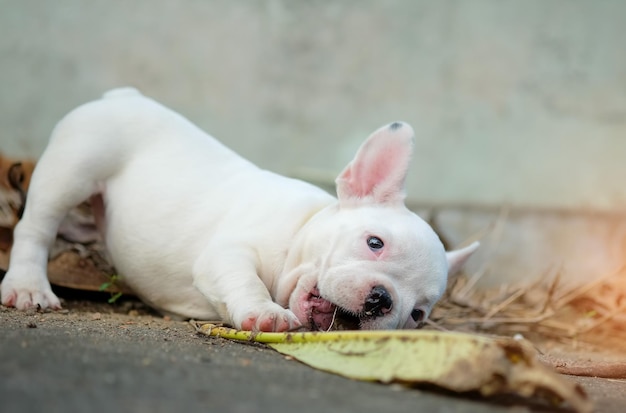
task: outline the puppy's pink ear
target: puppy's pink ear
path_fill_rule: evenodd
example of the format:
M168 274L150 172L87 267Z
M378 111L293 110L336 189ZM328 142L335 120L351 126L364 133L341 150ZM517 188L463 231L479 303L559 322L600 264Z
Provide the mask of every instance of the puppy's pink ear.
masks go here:
M464 264L477 249L479 247L480 243L476 241L468 246L461 249L451 251L446 253L448 264L448 275L449 277L453 276L461 269Z
M347 205L361 201L380 203L390 203L403 202L405 195L404 184L412 153L414 132L410 125L402 122L395 122L377 130L362 144L353 160L336 179L337 193L341 205Z

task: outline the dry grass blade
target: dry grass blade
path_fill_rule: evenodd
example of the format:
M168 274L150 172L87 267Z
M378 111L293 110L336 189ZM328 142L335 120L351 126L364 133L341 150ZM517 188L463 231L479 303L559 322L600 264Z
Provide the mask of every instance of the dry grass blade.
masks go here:
M490 238L496 246L502 238L506 222L509 214L509 208L502 207L490 233ZM457 299L461 301L469 295L474 288L477 282L482 278L489 268L489 260L487 259L481 268L471 277L466 285L457 293Z
M608 280L620 274L623 274L626 266L622 266L616 271L612 272L600 277L595 280L583 285L575 288L565 293L560 297L556 299L555 308L560 308L568 304L574 300L584 295L592 290L596 287L603 284Z
M578 329L575 334L583 334L588 332L613 319L616 315L620 314L626 311L626 303L623 303L622 305L613 310L609 313L604 315L600 318L588 326L587 327Z
M488 313L483 317L483 322L490 320L494 315L498 313L504 309L510 304L527 292L527 289L520 289L515 292L508 298L490 309Z

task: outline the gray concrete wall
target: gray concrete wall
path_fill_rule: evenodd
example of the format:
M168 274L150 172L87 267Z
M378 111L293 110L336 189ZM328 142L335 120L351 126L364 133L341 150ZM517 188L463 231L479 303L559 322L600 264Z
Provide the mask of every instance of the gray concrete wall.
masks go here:
M557 0L515 1L380 1L368 0L335 2L285 1L165 1L0 0L0 125L0 149L14 156L39 155L55 122L69 109L118 85L134 85L182 113L259 165L286 173L308 176L312 169L329 181L346 164L363 138L380 125L399 118L413 124L418 134L417 153L409 181L409 197L432 202L498 204L616 209L626 206L626 70L626 55L624 51L626 2Z

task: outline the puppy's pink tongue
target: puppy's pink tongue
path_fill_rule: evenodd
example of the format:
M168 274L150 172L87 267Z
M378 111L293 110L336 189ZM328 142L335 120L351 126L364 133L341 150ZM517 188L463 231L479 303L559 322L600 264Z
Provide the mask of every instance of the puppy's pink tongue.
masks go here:
M311 316L312 320L316 327L320 330L328 330L331 325L336 306L327 300L320 297L312 297L309 303L311 310Z

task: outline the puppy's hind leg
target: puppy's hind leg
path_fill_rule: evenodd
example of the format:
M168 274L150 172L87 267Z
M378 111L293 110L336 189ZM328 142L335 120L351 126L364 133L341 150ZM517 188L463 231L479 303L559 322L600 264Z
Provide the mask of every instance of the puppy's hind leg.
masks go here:
M84 161L70 156L63 150L52 143L39 162L33 174L24 212L22 218L15 228L9 268L0 287L2 304L6 306L14 306L19 309L25 309L29 307L52 308L60 308L60 301L52 291L46 274L49 248L55 237L60 223L70 209L85 200L97 190L97 182L89 172L84 170Z

